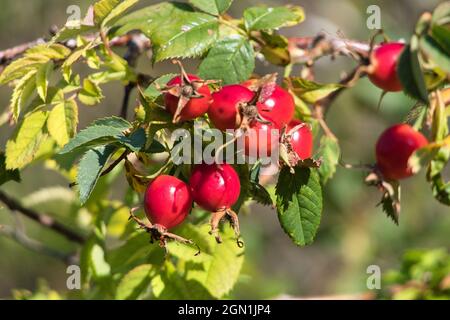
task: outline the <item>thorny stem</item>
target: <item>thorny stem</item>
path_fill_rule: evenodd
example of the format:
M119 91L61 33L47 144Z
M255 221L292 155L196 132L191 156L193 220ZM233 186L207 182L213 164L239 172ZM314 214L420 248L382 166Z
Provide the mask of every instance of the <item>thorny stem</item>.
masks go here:
M65 237L69 240L81 244L85 244L85 238L64 225L49 216L30 209L23 206L17 201L2 191L0 189L0 200L7 206L10 211L14 212L18 212L31 219L37 222L43 226L48 228L60 234Z

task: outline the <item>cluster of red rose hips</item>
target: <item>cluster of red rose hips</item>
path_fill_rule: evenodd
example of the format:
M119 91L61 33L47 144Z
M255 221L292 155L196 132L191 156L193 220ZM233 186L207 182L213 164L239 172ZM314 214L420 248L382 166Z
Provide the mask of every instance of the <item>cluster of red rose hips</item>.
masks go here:
M313 138L310 127L299 120L293 118L295 110L294 100L291 94L276 84L274 74L260 79L251 79L241 84L225 85L212 94L208 85L212 81L204 81L195 75L186 73L181 66L181 74L169 81L163 90L166 110L172 114L174 123L193 120L206 114L214 127L224 132L228 129L248 131L253 129L257 134L255 140L245 136L245 154L249 154L251 150L263 148L270 151L276 142L285 146L294 159L293 166L298 161L312 158ZM144 224L132 214L134 219L164 246L169 238L188 243L193 243L167 231L183 222L191 210L194 201L199 207L212 212L211 223L211 233L215 234L217 242L221 241L218 231L219 222L224 218L229 219L239 240L239 227L237 214L230 208L238 201L240 190L240 179L234 168L227 163L195 164L188 183L170 175L160 175L149 184L145 193L144 207L146 215L151 224ZM413 175L412 169L408 166L408 161L413 152L428 143L426 138L407 124L397 124L386 130L380 137L376 146L377 171L385 180L397 180ZM386 92L400 91L402 87L397 75L398 58L405 46L400 43L386 43L376 47L370 58L371 68L368 75L371 81ZM273 129L281 131L281 138L277 136L275 141L271 133ZM266 134L267 139L258 140Z
M252 130L256 133L255 138L244 136L245 154L259 154L260 147L268 151L267 157L276 143L283 143L293 155L293 159L302 160L312 157L313 138L310 127L299 120L293 119L295 109L294 100L291 94L276 84L274 75L257 80L253 79L240 84L227 85L212 93L208 85L212 81L205 81L192 74L187 74L181 66L181 74L171 79L161 91L164 92L165 109L172 114L174 123L193 120L206 114L214 127L224 132L228 129L245 131ZM238 239L238 245L242 244L239 240L239 226L237 214L230 208L238 201L240 193L240 182L238 174L230 164L223 163L203 164L194 166L188 183L170 175L160 175L149 184L145 193L144 207L146 215L151 224L143 223L132 214L132 218L150 233L153 239L160 241L160 245L164 247L167 239L174 239L186 243L193 243L167 231L182 223L190 212L194 201L200 207L211 212L211 234L214 234L217 241L221 241L218 230L219 222L225 218L229 219ZM271 130L282 131L281 140L278 135L275 142ZM268 138L259 140L260 135Z

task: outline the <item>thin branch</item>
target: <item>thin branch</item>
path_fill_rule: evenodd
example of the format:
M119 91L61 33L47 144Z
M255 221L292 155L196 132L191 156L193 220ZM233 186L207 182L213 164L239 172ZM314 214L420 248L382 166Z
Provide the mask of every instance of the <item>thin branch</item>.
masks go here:
M127 157L130 152L129 150L125 150L119 157L104 170L101 174L101 176L104 176L111 172L119 163Z
M15 241L19 244L28 249L32 251L52 257L56 259L61 260L67 264L71 264L74 260L74 255L65 253L61 251L49 247L40 242L30 238L23 232L16 228L9 226L4 225L0 225L0 235L7 237Z
M67 238L67 239L80 244L84 244L85 238L72 230L66 226L55 220L51 217L28 208L23 207L20 203L2 191L0 189L0 201L2 202L12 211L18 212L31 219L37 222L43 226L48 228L58 233Z
M324 33L320 33L314 37L294 37L288 39L288 46L291 58L291 63L307 63L312 62L324 56L329 55L333 57L338 55L342 55L354 58L354 59L359 60L368 59L370 50L370 44L364 42L341 38L336 38L328 36Z

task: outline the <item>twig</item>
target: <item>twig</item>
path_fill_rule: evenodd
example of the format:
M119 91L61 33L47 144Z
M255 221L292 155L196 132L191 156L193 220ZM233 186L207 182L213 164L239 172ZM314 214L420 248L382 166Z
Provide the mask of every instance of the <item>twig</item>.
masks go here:
M0 189L0 200L12 211L20 212L20 213L46 227L62 235L67 238L67 239L80 244L84 244L85 238L49 216L38 212L28 208L23 207L19 202L12 198L2 191Z
M119 157L104 170L101 174L101 176L104 176L110 173L121 161L125 159L130 152L129 150L125 150Z
M11 239L15 241L19 244L28 249L57 259L69 264L74 263L74 254L68 254L47 246L40 242L30 238L23 232L16 228L9 226L4 225L0 225L0 234Z
M297 37L289 38L288 46L291 58L291 63L306 63L317 60L321 57L328 55L334 56L339 55L349 56L358 60L364 59L368 59L370 49L370 45L368 43L341 38L328 37L325 33L320 33L314 37Z

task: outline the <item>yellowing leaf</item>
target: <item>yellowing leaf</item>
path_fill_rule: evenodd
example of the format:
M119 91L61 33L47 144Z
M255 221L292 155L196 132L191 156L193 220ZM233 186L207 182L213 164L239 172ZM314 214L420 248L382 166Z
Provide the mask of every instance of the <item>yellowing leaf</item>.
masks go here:
M36 76L36 84L37 92L44 102L45 100L46 102L47 90L48 90L49 78L53 70L54 66L53 60L49 60L46 64L41 65L38 70Z
M6 147L6 169L19 169L27 165L34 159L35 155L47 134L43 132L47 119L48 113L44 111L35 111L25 117L11 140L8 141Z
M77 127L78 121L78 106L74 100L70 100L63 103L56 105L50 113L48 119L47 124L47 128L49 133L55 140L59 146L63 146L75 135Z
M11 99L10 105L10 109L13 115L13 120L17 121L21 110L24 106L33 93L35 88L35 79L36 71L31 71L26 75L19 81L14 89Z

